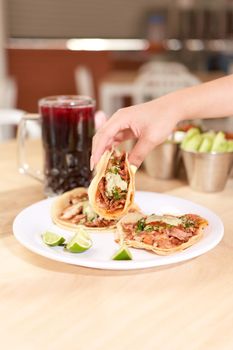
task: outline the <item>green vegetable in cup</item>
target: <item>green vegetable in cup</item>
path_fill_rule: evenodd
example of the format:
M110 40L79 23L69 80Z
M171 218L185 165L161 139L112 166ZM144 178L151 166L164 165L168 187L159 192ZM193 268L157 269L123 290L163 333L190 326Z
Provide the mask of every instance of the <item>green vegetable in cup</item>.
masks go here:
M187 133L185 137L182 142L181 147L184 150L188 151L205 153L212 152L220 153L223 152L232 152L233 150L233 140L227 140L224 132L221 131L216 134L214 131L210 131L202 134L198 128L191 128Z
M211 152L211 150L213 142L215 135L216 134L212 131L204 133L202 135L203 138L200 146L198 150L200 152Z
M227 151L229 152L233 152L233 140L228 140L228 146Z
M200 135L200 129L196 128L193 128L189 129L187 133L186 134L186 135L181 144L181 147L184 149L186 149L186 147L189 142L194 136L199 135Z
M214 139L213 144L211 150L213 152L227 152L228 150L228 142L225 137L225 135L222 131L218 132Z
M202 135L200 134L195 134L195 135L190 138L191 139L186 140L186 142L184 144L182 143L181 147L187 151L198 151L199 148L202 142Z

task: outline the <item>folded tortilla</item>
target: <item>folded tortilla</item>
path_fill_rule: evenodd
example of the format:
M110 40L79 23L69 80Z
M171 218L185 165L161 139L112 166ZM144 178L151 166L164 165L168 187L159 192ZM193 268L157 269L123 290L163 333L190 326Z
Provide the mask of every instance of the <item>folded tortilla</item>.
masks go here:
M51 216L54 223L58 226L67 230L72 231L76 231L78 226L83 225L89 230L95 230L101 231L111 229L116 227L117 220L103 220L105 227L100 227L97 225L92 227L88 226L87 217L82 219L82 223L76 223L72 222L75 214L68 219L64 219L62 214L67 210L73 206L75 210L75 205L79 206L79 203L81 206L83 202L87 203L88 199L87 189L83 187L78 187L61 195L53 202L51 210ZM77 203L73 205L71 200L75 200Z
M51 212L51 216L54 223L58 226L62 228L66 229L70 231L76 231L78 226L83 226L92 231L102 231L116 228L117 220L107 220L100 217L96 215L98 220L92 222L93 226L90 228L90 220L88 226L88 221L87 217L82 219L85 222L80 223L76 223L72 222L73 217L77 214L72 215L70 219L66 219L62 218L62 214L70 208L83 203L87 203L88 199L87 189L80 187L81 188L76 188L61 195L52 203ZM130 209L131 212L140 212L140 208L135 204L133 204ZM99 226L98 221L102 222L103 227ZM76 204L72 205L72 200L76 200ZM81 214L82 216L83 211L83 209Z
M128 182L126 192L126 196L123 208L107 208L106 204L100 202L99 186L102 179L106 179L105 177L107 172L110 159L116 151L113 149L110 151L106 151L102 156L97 166L96 170L96 174L91 183L88 190L88 194L90 203L96 213L102 217L106 219L119 219L129 211L134 202L135 188L135 173L137 168L129 164L127 152L125 155L125 160L126 168L128 172Z
M169 248L164 248L156 246L156 244L148 244L141 241L137 240L137 236L138 234L134 228L134 235L135 233L134 239L130 238L127 238L128 232L124 228L123 224L134 224L138 223L141 219L146 219L145 215L138 213L129 213L120 220L117 224L116 237L116 241L121 244L125 244L130 247L140 249L151 251L159 255L169 255L178 252L183 251L197 242L202 238L204 229L209 224L206 220L200 217L198 228L196 231L196 233L185 242L180 241L180 244L175 245Z

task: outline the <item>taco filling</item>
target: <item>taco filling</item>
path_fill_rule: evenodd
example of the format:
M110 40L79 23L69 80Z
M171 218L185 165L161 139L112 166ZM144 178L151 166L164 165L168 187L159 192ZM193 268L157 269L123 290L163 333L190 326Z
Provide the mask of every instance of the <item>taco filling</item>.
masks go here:
M109 159L104 176L101 179L98 185L96 197L97 202L100 207L104 209L108 212L112 212L118 209L123 209L125 206L127 195L129 185L130 177L126 162L126 152L119 154L115 151L114 151Z
M99 228L108 227L112 226L116 224L116 220L107 220L101 217L94 212L88 200L88 195L85 191L84 193L79 193L75 195L71 195L68 206L66 206L59 216L59 219L65 222L77 225L83 225L87 227L94 228Z
M197 236L204 227L208 224L206 220L197 215L193 214L186 214L178 217L170 215L158 216L153 214L147 217L143 217L139 220L133 223L123 222L121 223L124 234L124 241L132 241L139 242L139 246L140 248L140 243L144 243L142 247L146 248L144 244L151 246L155 248L164 249L172 249L177 247L189 241L192 237Z

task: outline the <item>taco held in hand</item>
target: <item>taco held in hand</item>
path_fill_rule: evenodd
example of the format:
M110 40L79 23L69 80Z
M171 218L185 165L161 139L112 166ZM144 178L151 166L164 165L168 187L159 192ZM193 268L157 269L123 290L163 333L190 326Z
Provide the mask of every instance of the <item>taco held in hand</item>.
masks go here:
M99 217L99 215L94 212L88 200L88 196L86 188L76 188L61 195L53 202L51 212L52 219L54 223L60 227L72 231L77 231L77 226L82 225L91 230L95 229L102 230L110 229L115 227L117 222L116 220L107 220L103 218Z
M114 219L119 218L128 212L134 201L135 185L135 177L136 167L129 164L128 159L128 155L124 152L120 152L116 150L106 151L101 158L99 163L97 166L97 172L90 185L88 191L89 200L95 212L105 219Z
M168 255L188 248L201 239L204 228L209 224L206 220L199 216L194 214L187 214L180 216L165 215L159 216L154 214L147 216L137 213L132 213L125 216L118 222L117 226L116 241L121 244L125 244L131 247L148 250L160 255Z

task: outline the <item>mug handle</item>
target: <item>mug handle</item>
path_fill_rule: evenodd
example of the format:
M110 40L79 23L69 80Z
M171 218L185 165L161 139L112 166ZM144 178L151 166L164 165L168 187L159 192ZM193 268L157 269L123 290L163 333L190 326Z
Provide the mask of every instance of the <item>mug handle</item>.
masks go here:
M36 170L31 168L27 161L26 156L25 143L26 145L27 128L26 128L28 120L29 121L39 121L40 117L38 114L25 114L21 119L19 124L17 133L18 157L18 168L20 173L22 174L26 174L41 182L45 181L44 180L44 177L40 170Z

